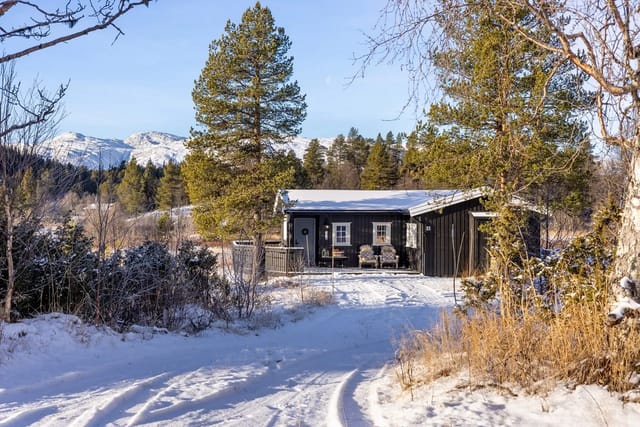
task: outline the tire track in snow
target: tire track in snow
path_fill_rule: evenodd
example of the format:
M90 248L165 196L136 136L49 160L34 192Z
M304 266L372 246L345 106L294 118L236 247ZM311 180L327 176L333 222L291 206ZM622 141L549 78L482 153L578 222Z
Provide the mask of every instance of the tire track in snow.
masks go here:
M230 345L212 347L219 353L210 356L211 348L194 341L189 353L180 347L170 351L158 351L149 362L147 354L134 362L127 358L127 366L135 363L135 380L122 374L131 370L120 361L109 368L92 369L51 383L52 387L42 384L34 388L28 387L22 392L34 396L30 407L9 420L8 425L25 425L24 420L41 425L65 425L76 416L78 425L135 425L142 424L165 425L219 425L244 427L250 425L320 425L324 423L348 425L370 425L385 420L376 395L380 386L375 373L393 357L393 335L413 320L420 327L438 311L437 307L451 304L442 295L441 289L429 289L429 282L415 276L399 277L381 274L376 277L341 277L336 286L337 304L321 310L298 324L291 324L279 331L260 331L260 337L229 340ZM263 365L258 357L266 355L269 363ZM12 391L1 396L23 397Z
M374 296L375 303L386 307L384 311L385 324L392 330L398 329L390 335L400 336L408 329L414 329L414 322L417 318L421 326L427 319L427 324L432 323L439 315L438 307L444 308L452 305L452 299L442 294L441 289L434 289L429 286L428 282L412 277L399 281L396 277L392 279L383 277L372 280L357 286L359 295L368 293ZM348 376L344 378L332 401L331 412L327 420L327 425L368 425L389 424L379 408L379 382L389 369L389 364L384 363L374 376L355 381L356 371L352 371ZM363 414L353 394L359 386L363 391L361 398L366 414ZM375 328L379 319L372 319L362 318L363 322L374 321L367 329ZM351 406L344 403L351 400Z
M100 426L121 418L125 411L131 407L130 401L135 400L138 395L145 394L147 390L155 384L164 382L166 378L171 377L172 373L164 373L144 380L135 382L133 385L126 387L115 393L110 395L99 404L83 411L73 422L69 424L70 427L81 426ZM95 401L90 402L95 405Z
M327 420L327 425L334 426L347 426L344 404L344 394L348 383L354 376L358 370L356 369L344 376L332 394L328 409Z
M385 376L388 369L388 365L384 365L377 373L373 380L369 382L368 389L367 398L369 411L373 425L380 427L387 424L386 419L382 413L380 405L380 400L378 383Z
M358 426L369 427L371 423L362 412L358 403L355 399L355 391L364 381L363 372L359 369L355 369L344 376L332 394L327 414L327 425L332 426Z
M239 388L249 386L252 382L257 381L265 374L266 370L261 370L254 366L249 366L232 374L215 375L215 366L206 366L171 378L166 385L155 391L143 402L142 406L127 423L128 426L168 420L208 406L209 404L234 392Z
M0 420L0 426L4 427L13 426L25 426L34 424L50 415L55 414L58 410L58 405L47 405L36 408L19 411L13 413L4 419Z

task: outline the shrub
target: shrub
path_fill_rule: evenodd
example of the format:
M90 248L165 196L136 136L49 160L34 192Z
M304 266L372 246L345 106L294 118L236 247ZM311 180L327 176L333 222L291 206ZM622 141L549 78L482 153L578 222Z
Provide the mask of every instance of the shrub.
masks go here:
M534 259L521 263L522 272L505 277L494 275L475 282L465 281L467 310L443 315L439 326L431 332L414 331L403 339L396 354L398 376L403 387L408 388L442 375L463 370L476 382L495 384L517 384L535 392L560 379L572 384L600 383L613 391L628 391L638 386L631 379L637 377L640 370L640 329L633 323L613 328L605 327L605 314L608 310L608 275L615 245L614 232L618 215L615 206L611 204L596 216L593 231L577 239L557 258L547 266Z

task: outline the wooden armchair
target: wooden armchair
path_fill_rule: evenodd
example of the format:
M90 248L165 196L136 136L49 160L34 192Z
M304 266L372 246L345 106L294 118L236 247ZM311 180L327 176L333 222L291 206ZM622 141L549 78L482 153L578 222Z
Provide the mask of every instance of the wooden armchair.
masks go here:
M393 265L397 270L399 262L399 257L396 253L395 248L391 245L386 245L381 248L381 254L379 257L379 262L381 269L385 265Z
M379 267L378 266L378 257L374 253L373 248L369 245L361 245L358 256L358 264L360 269L365 265L371 265L375 268Z

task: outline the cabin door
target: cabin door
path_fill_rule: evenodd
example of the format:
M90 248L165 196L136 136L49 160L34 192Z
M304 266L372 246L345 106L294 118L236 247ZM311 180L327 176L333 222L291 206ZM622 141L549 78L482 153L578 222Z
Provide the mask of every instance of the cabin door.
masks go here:
M481 231L481 225L490 220L492 216L488 213L480 212L470 212L470 229L469 252L469 272L473 274L480 272L484 272L488 271L490 264L490 257L488 252L489 244L488 236L485 232Z
M316 222L315 218L294 218L294 246L304 248L304 260L306 266L315 266L316 262Z

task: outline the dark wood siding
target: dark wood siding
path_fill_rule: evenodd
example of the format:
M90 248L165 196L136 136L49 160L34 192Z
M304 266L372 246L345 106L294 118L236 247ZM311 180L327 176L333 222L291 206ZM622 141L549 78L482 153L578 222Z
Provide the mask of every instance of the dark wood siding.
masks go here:
M480 197L410 218L408 214L387 212L293 212L289 213L288 228L289 241L285 242L287 246L301 246L294 241L294 218L314 218L316 238L315 257L317 265L330 265L331 258L321 256L331 254L332 223L345 222L351 224L351 245L342 247L346 257L338 263L347 267L356 267L359 247L363 244L373 244L373 222L391 222L391 242L400 258L399 266L410 268L428 276L452 277L456 272L456 259L457 257L457 275L473 274L475 269L487 264L487 259L482 258L486 251L486 236L479 234L478 228L480 217L473 220L470 212L484 212ZM530 233L527 239L530 253L538 254L540 242L540 219L535 215L531 215L529 222ZM406 248L406 223L417 223L417 248ZM473 239L474 245L469 244ZM377 254L380 249L375 248Z
M452 277L456 271L456 259L459 255L457 262L457 275L466 273L469 263L469 211L483 211L479 198L467 201L432 212L421 215L416 218L422 225L422 249L423 247L421 273L428 276Z
M408 222L415 224L417 228L416 231L416 248L405 248L407 255L407 266L411 269L420 273L424 274L423 252L424 244L424 225L418 220L413 218ZM406 229L405 231L405 240L406 238Z
M404 267L408 266L408 260L406 247L406 229L405 224L409 219L408 215L397 213L345 212L315 212L311 213L299 212L290 213L288 236L290 241L286 244L294 246L292 239L294 234L293 225L295 217L315 218L317 238L316 257L318 265L326 263L328 259L322 260L322 252L330 253L331 247L332 223L342 222L351 223L351 246L340 246L345 252L346 259L339 262L343 265L349 267L358 267L357 257L360 245L365 244L372 244L373 238L373 222L391 222L391 243L395 248L400 260L399 265ZM374 246L374 250L378 253L378 249Z
M487 271L490 263L490 258L487 250L488 244L488 236L486 232L484 232L482 226L492 219L490 216L484 216L474 217L470 214L469 221L470 219L470 231L468 269L467 272L471 274Z

